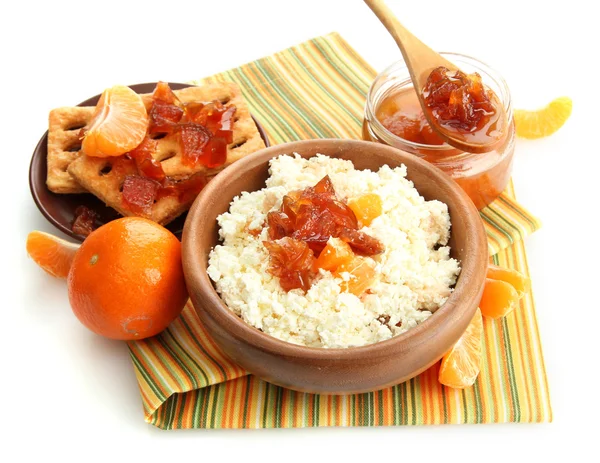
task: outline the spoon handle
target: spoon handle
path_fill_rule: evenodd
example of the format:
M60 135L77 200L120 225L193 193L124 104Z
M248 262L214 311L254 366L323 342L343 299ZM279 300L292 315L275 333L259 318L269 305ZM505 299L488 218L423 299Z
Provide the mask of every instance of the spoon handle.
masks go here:
M422 42L400 23L394 14L384 2L383 0L364 0L392 36L400 49L411 76L415 89L420 93L431 71L436 67L440 65L445 65L448 69L455 70L456 66L451 63L430 48Z

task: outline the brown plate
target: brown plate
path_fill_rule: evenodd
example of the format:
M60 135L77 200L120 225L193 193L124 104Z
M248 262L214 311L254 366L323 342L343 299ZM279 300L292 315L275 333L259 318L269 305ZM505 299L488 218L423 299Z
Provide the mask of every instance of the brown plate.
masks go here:
M71 229L75 215L75 211L78 207L83 205L96 212L99 217L95 225L99 226L122 216L112 208L106 206L103 202L93 195L88 193L80 194L56 194L48 190L46 185L47 169L47 152L48 132L46 131L35 148L30 165L29 176L29 183L32 196L38 208L48 221L64 233L79 241L83 241L84 237L74 233ZM165 227L173 232L180 239L187 213L180 216ZM157 83L153 82L133 85L129 87L138 93L152 93ZM259 132L266 146L270 146L266 133L260 123L252 116ZM82 102L77 106L95 106L101 95L99 94ZM175 90L189 87L192 85L180 83L169 83L170 87Z

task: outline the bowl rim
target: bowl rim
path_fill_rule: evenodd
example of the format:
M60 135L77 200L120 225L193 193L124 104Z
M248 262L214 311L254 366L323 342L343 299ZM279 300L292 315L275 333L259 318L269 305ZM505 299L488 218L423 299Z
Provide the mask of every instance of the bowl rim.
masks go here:
M472 318L478 305L475 301L481 295L488 263L487 238L479 213L469 197L453 179L431 164L411 154L386 145L360 140L328 139L317 139L323 143L332 143L347 146L368 144L371 148L386 151L400 162L405 159L425 170L428 176L443 184L471 211L466 217L466 235L474 244L474 249L483 248L486 252L469 252L460 264L461 272L452 294L440 308L423 322L401 334L386 340L362 346L342 348L326 348L297 345L274 337L245 322L228 307L215 289L206 269L195 256L198 245L198 235L195 231L196 225L202 218L202 211L212 196L220 195L221 185L251 169L281 155L284 148L290 154L301 152L304 145L317 140L302 140L273 146L258 151L229 166L212 179L196 199L189 212L185 222L182 239L182 253L185 277L189 288L194 286L209 304L195 310L205 311L234 338L244 343L251 343L253 347L263 351L292 358L319 360L367 360L395 355L404 351L413 350L444 329L442 321L448 319L457 323L466 316ZM480 286L479 291L470 291L470 283L474 280ZM469 308L468 312L455 310L459 305Z

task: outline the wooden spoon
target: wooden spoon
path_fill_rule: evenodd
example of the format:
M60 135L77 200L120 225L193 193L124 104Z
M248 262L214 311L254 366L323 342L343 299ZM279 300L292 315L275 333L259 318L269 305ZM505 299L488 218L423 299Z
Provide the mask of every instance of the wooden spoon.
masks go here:
M382 0L363 0L370 8L390 33L399 47L410 74L413 85L424 114L432 129L447 143L460 150L473 153L479 153L491 151L496 148L503 142L505 137L506 117L502 104L494 93L492 102L497 109L498 117L490 133L495 135L477 134L464 134L457 131L447 129L436 120L425 103L423 95L423 90L429 76L434 69L440 66L444 66L451 71L457 71L458 67L427 46L402 25Z

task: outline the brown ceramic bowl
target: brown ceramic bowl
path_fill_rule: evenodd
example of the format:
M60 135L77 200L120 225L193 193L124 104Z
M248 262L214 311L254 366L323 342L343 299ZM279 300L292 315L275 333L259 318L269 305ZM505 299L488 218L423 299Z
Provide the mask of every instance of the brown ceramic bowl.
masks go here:
M478 212L469 198L454 181L440 170L414 156L378 143L333 139L324 139L289 143L264 149L230 166L212 180L195 201L186 219L182 240L184 272L190 296L200 318L215 341L230 358L246 370L274 384L305 392L332 394L356 393L376 390L406 381L431 366L443 356L459 338L468 325L478 305L484 285L488 256L486 235ZM218 242L217 216L228 210L230 201L243 191L255 191L264 187L268 172L268 161L274 157L295 152L306 158L319 153L352 161L357 169L376 169L385 164L394 167L404 163L407 167L408 177L426 199L439 199L448 205L452 223L450 246L452 256L460 260L462 269L454 291L445 304L424 322L404 333L389 340L361 347L342 349L309 348L278 340L247 324L229 309L220 298L206 272L209 252Z
M98 214L98 219L95 224L96 228L121 216L117 211L105 205L100 199L89 193L75 194L57 194L50 191L46 186L47 168L47 154L48 132L46 132L39 141L33 153L30 164L29 177L30 190L35 203L40 211L49 222L64 233L79 241L83 241L86 237L72 232L72 225L76 215L75 211L80 206L85 206L94 211ZM185 213L165 226L177 236L181 237L186 214ZM132 85L129 87L138 93L151 93L156 86L156 82ZM102 95L98 94L78 104L78 106L95 106ZM257 128L267 147L269 146L269 141L263 128L257 120L252 116ZM192 85L180 83L169 83L170 87L174 90L190 87Z

